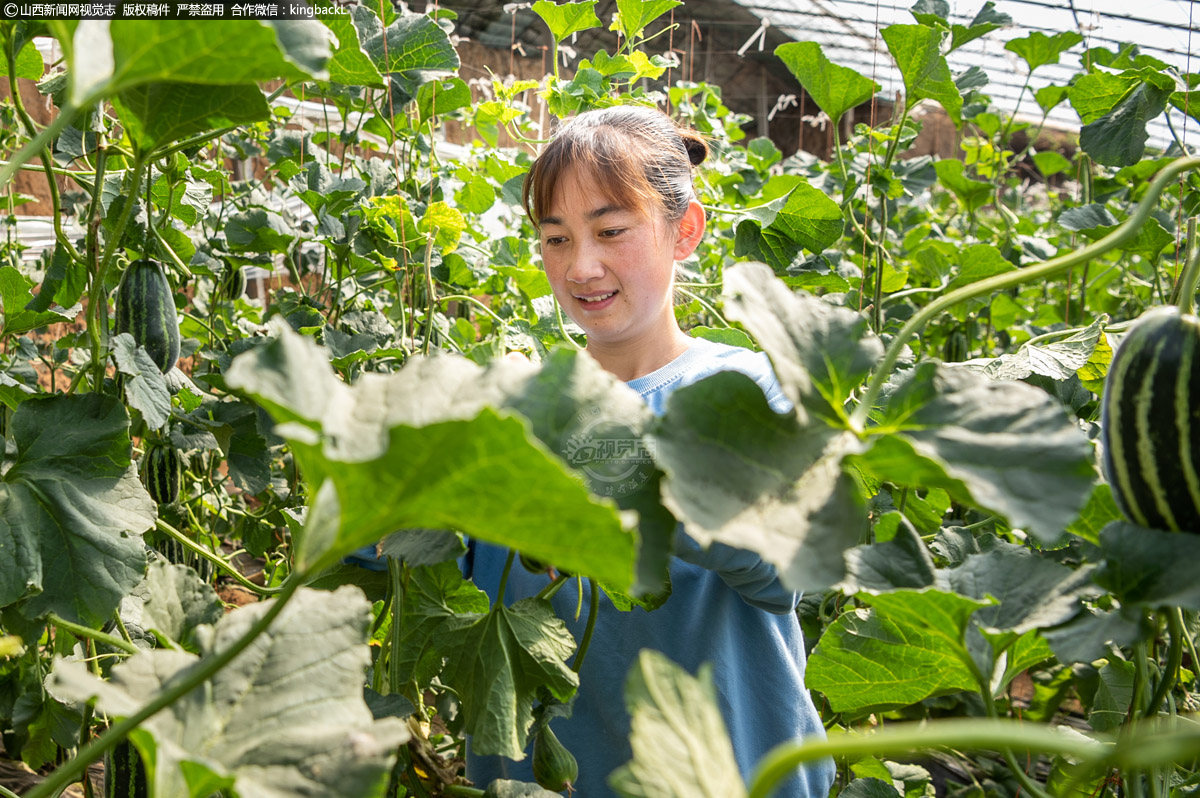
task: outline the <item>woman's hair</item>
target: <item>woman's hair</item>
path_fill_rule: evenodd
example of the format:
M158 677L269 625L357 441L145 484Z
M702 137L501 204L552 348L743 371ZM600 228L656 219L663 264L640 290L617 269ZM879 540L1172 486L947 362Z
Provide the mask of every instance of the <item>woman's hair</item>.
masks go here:
M678 126L669 116L654 108L645 106L621 105L586 112L565 122L535 161L523 184L523 205L536 227L549 214L556 187L566 172L574 167L591 176L617 206L638 210L659 210L671 223L680 220L695 195L692 180L692 167L701 164L708 155L708 145L698 132Z

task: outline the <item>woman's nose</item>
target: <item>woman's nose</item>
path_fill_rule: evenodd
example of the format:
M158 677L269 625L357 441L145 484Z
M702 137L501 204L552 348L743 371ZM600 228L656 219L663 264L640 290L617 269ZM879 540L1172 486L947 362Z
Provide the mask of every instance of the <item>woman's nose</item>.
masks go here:
M568 281L579 283L587 282L603 276L605 269L599 251L593 246L585 245L577 247L566 274Z

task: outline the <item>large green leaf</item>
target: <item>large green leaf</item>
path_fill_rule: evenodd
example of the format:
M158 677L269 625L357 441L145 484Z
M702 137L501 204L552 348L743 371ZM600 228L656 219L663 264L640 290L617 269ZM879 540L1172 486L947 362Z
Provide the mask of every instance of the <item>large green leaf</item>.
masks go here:
M163 429L170 416L171 396L163 373L143 347L136 344L131 333L120 333L112 339L113 357L119 373L125 376L124 392L129 406L140 411L148 427L153 430Z
M316 798L376 794L386 786L397 746L409 738L407 724L396 718L375 721L363 698L363 682L371 657L366 643L371 607L357 588L343 587L332 593L301 589L264 634L203 686L151 718L131 735L145 762L154 794L201 798L227 784L240 795L282 798L304 795ZM132 715L185 673L234 643L270 608L270 601L243 607L221 620L205 639L200 658L178 650L158 650L140 653L113 668L111 681L104 682L91 675L83 663L58 661L47 683L52 693L83 702L97 696L97 707L111 717Z
M556 42L561 42L573 33L601 26L601 22L594 12L596 0L581 0L577 2L556 3L551 0L536 0L531 9L540 16L547 25Z
M866 520L855 483L842 469L842 459L862 449L853 433L840 432L813 418L802 424L795 413L777 414L770 408L760 388L744 374L724 371L674 392L654 438L658 460L667 475L662 488L665 505L686 524L689 534L703 545L717 542L753 551L775 566L783 583L795 590L814 590L832 586L844 576L843 551L857 542Z
M807 294L794 292L759 264L739 264L725 272L725 300L728 317L743 324L771 359L774 370L786 395L796 406L796 412L803 423L808 412L836 427L844 426L848 417L843 406L884 354L882 344L870 331L866 317L847 308L839 307Z
M368 86L381 89L384 85L383 78L375 64L362 48L358 31L349 14L328 13L321 16L321 20L332 32L337 40L337 47L328 63L329 81L350 86ZM314 5L326 8L335 7L329 0L313 0Z
M847 593L861 592L876 593L905 588L917 589L934 586L936 579L935 566L928 548L910 523L898 513L890 513L900 521L896 533L892 540L854 547L845 553L847 577L839 587Z
M34 282L26 277L15 266L0 266L0 308L3 312L2 325L0 325L0 338L18 335L49 324L73 320L73 316L50 310L37 311L25 309L34 299L32 292Z
M1013 24L1010 15L995 11L995 3L988 0L967 26L950 22L951 11L949 3L944 0L919 0L910 10L916 20L925 26L947 28L952 32L948 53L999 28Z
M299 540L297 556L301 566L326 565L401 528L452 528L486 541L518 548L532 556L628 589L633 581L635 540L622 526L614 506L589 494L588 489L546 446L566 454L573 434L591 434L578 420L601 414L603 402L627 408L640 399L588 357L567 355L559 372L540 372L529 364L500 362L485 370L465 359L449 356L413 360L395 375L364 375L351 387L336 378L323 351L281 324L276 340L236 358L226 374L230 385L246 390L280 422L275 431L290 441L309 485L334 482L341 509L341 529L334 541ZM508 407L527 411L534 428L553 439L533 440L526 422L509 414ZM603 384L607 390L590 398L573 392L574 386Z
M1059 381L1068 380L1090 360L1100 338L1102 327L1107 318L1099 317L1087 327L1071 335L1043 345L1024 344L1015 352L1005 354L993 359L980 359L967 362L957 367L970 369L996 380L1021 380L1035 373Z
M1098 71L1078 77L1066 90L1070 103L1085 125L1094 122L1105 115L1124 97L1130 92L1137 82L1135 78Z
M1150 607L1177 606L1191 610L1200 610L1200 585L1195 578L1195 558L1200 556L1200 536L1149 529L1124 521L1113 521L1101 531L1100 544L1104 557L1103 565L1095 578L1097 583L1114 594L1122 604Z
M887 26L880 32L904 79L906 94L905 101L910 108L923 99L932 99L941 104L956 126L961 125L962 98L940 48L945 35L944 31L922 25L895 25Z
M443 656L441 651L432 645L435 637L449 623L459 616L470 615L480 616L488 612L490 605L487 595L472 583L464 579L456 562L445 562L437 565L414 568L404 594L404 606L400 625L393 632L398 643L391 654L398 657L395 671L402 683L414 682L423 690L441 670Z
M141 534L155 522L155 506L138 480L132 461L129 421L124 407L114 398L95 394L61 395L23 401L11 416L10 435L16 447L16 459L0 481L0 551L4 551L6 566L0 569L0 607L25 599L20 610L29 619L53 612L68 620L97 626L108 620L121 599L141 581L147 560Z
M850 68L834 64L828 60L816 42L788 42L776 48L775 53L784 63L824 113L828 116L835 127L845 112L868 100L880 88L879 84Z
M820 190L806 183L800 183L788 195L738 217L734 223L736 231L735 253L767 262L778 271L784 270L806 249L817 255L840 237L844 226L844 221L840 207Z
M1120 167L1136 164L1142 159L1149 134L1146 129L1146 124L1161 115L1165 109L1171 92L1148 81L1139 84L1103 116L1084 126L1080 132L1080 146L1093 160L1104 165Z
M686 524L690 534L705 545L715 541L754 551L776 566L785 585L806 590L828 587L841 579L844 570L842 552L855 543L865 521L856 484L842 469L843 457L863 450L863 443L845 429L844 402L875 363L883 349L860 314L790 291L761 264L741 264L725 272L726 308L731 317L743 323L769 355L784 392L795 405L789 414L774 413L756 383L738 373L720 373L674 393L654 437L659 461L668 476L663 485L664 503Z
M144 152L199 132L264 120L270 118L270 109L261 90L253 85L207 85L177 82L157 82L137 85L122 92L112 100L126 132L137 149Z
M618 13L617 26L625 38L631 40L635 39L640 35L647 25L677 6L683 5L682 0L617 0Z
M17 78L25 78L37 81L42 77L45 67L44 59L34 42L28 41L18 52L15 59L15 73ZM9 76L7 59L0 59L0 76Z
M968 556L962 564L948 573L948 584L958 594L978 599L993 598L998 604L981 609L973 619L988 629L1022 634L1036 629L1053 627L1070 620L1082 610L1081 598L1098 593L1091 580L1093 567L1072 569L1022 548L1001 548Z
M425 73L447 73L457 71L460 66L459 57L446 32L431 17L421 14L408 14L398 17L385 28L379 25L378 18L369 15L373 27L367 35L362 35L362 49L368 54L380 73L385 74L397 73L415 78Z
M942 185L950 190L959 200L967 213L972 213L987 204L991 199L995 187L990 183L977 180L966 176L963 162L955 158L938 159L934 164L934 168Z
M859 459L876 477L903 485L945 488L956 500L995 512L1046 541L1055 541L1078 515L1096 481L1091 445L1054 397L1037 388L1019 382L994 382L963 369L927 362L916 366L908 380L890 396L882 423L890 434L877 440L869 453Z
M609 776L609 785L623 798L738 798L746 793L718 704L710 667L704 665L695 678L657 651L643 650L627 678L624 699L631 719L630 741L634 758Z
M122 620L133 639L150 639L150 647L178 644L193 651L198 650L197 629L202 625L216 624L224 616L224 607L215 590L189 567L156 559L149 563L144 581L121 601L119 612Z
M929 589L921 591L903 590L864 598L873 608L847 611L825 631L807 663L806 686L824 693L834 711L855 713L900 708L939 694L979 689L964 638L971 615L987 603L943 591Z
M1005 49L1016 54L1025 61L1030 72L1043 65L1057 64L1062 53L1084 40L1083 36L1075 31L1062 31L1051 36L1035 31L1022 38L1011 40L1005 44Z
M248 84L281 78L295 80L328 78L326 68L333 38L328 29L316 21L211 20L200 24L185 20L86 20L76 25L72 44L74 60L69 69L72 81L70 97L74 104L83 105L95 98L116 94L145 83L180 82L214 85Z
M435 648L447 661L441 673L441 681L452 688L461 701L465 732L472 735L472 749L478 753L503 755L516 760L524 758L528 732L533 722L532 708L540 689L546 689L559 701L568 701L578 686L578 675L564 663L576 648L572 636L547 600L531 598L521 600L508 607L498 602L486 614L456 618L444 624L436 634Z

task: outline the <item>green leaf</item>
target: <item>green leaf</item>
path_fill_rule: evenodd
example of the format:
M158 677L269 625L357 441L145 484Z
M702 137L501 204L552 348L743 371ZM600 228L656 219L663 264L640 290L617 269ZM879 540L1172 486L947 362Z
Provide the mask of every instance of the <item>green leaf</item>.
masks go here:
M780 415L771 409L757 384L738 372L722 372L674 392L653 439L659 463L667 475L662 486L664 503L686 526L688 533L705 547L714 541L755 552L777 567L782 582L795 590L813 590L832 586L843 577L843 551L856 543L865 520L856 484L841 468L842 458L862 448L851 432L838 432L814 418L802 425L794 413Z
M934 168L942 185L949 189L958 199L967 213L972 213L988 203L991 199L994 191L992 184L970 178L965 175L965 166L962 161L954 158L938 159L934 164Z
M1045 376L1057 381L1067 381L1089 361L1098 343L1106 317L1099 317L1086 328L1069 336L1044 345L1023 344L1017 351L989 360L973 360L955 367L974 371L995 380L1022 380L1033 374Z
M904 79L907 105L911 107L923 99L932 99L941 104L956 126L961 126L962 99L941 50L941 45L945 35L944 31L920 25L891 25L880 32Z
M364 699L362 686L371 657L366 643L371 607L358 588L344 587L332 592L300 589L265 634L207 682L201 694L173 703L130 735L144 760L154 794L196 798L210 794L214 785L231 785L236 794L278 798L300 794L317 798L377 794L386 786L397 747L410 737L406 723L396 717L375 721ZM97 707L111 717L130 716L188 671L232 644L272 606L269 601L242 607L219 621L211 635L205 636L200 658L182 651L160 650L140 653L113 667L111 681L100 681L80 662L57 661L48 682L49 691L81 702L97 696Z
M832 124L837 125L844 112L869 100L874 93L880 90L879 84L861 75L853 69L834 64L827 59L816 42L788 42L776 48L775 55L780 58L824 113L829 116Z
M681 0L617 0L618 15L615 23L624 37L630 41L635 40L640 35L647 25L672 9L683 4Z
M412 567L434 565L454 559L465 553L466 548L460 536L451 530L409 529L395 532L385 538L379 545L380 554L400 560Z
M22 334L49 324L73 320L73 315L69 316L51 310L33 311L24 309L35 300L31 290L34 283L13 266L1 266L0 271L0 302L3 312L3 323L0 327L0 339Z
M1113 521L1100 532L1100 544L1104 557L1103 565L1095 576L1096 583L1113 593L1122 605L1134 605L1155 608L1163 606L1177 606L1190 610L1200 609L1200 586L1194 578L1196 556L1200 555L1200 536L1153 530L1123 521Z
M834 711L859 713L901 708L933 696L978 688L964 638L971 614L988 604L952 593L929 589L921 591L903 590L864 598L873 608L847 611L826 629L807 663L806 686L824 693Z
M755 551L778 567L782 581L798 590L834 585L843 575L842 552L856 541L863 520L857 486L842 470L841 459L862 449L855 435L836 429L844 423L842 403L875 363L882 349L859 315L806 296L793 294L762 265L743 263L725 272L726 308L731 317L743 323L770 356L784 392L794 402L794 411L780 415L771 410L760 388L743 374L720 373L674 393L654 437L660 464L667 475L663 488L664 502L703 546L715 541Z
M1051 36L1035 31L1022 38L1011 40L1005 44L1005 49L1016 54L1024 60L1031 73L1041 66L1051 64L1057 64L1062 53L1083 41L1083 35L1073 31L1062 31Z
M509 607L497 602L488 613L474 617L458 618L445 624L437 634L436 649L448 659L440 678L460 698L465 732L472 735L472 749L482 755L496 754L519 760L523 758L529 730L533 722L532 707L539 690L546 689L559 701L567 701L578 687L578 675L564 663L575 649L574 639L547 600L521 599Z
M129 405L141 412L148 427L154 431L164 427L170 416L171 398L163 373L146 352L145 348L137 345L130 333L121 333L112 340L113 354L119 372L125 376L125 397Z
M181 183L172 183L165 174L155 181L151 189L153 203L159 208L170 211L171 215L179 219L188 227L194 226L211 205L213 194L213 187L208 182L188 180ZM161 232L167 237L174 228L164 228ZM191 255L185 256L177 251L184 263L189 261ZM174 247L175 243L168 238L168 242ZM167 207L168 199L171 204Z
M806 183L796 185L787 197L773 201L766 206L736 217L733 223L736 230L735 254L755 258L768 263L778 271L787 269L804 248L817 255L842 235L844 221L840 207L823 192Z
M1135 607L1123 607L1118 610L1107 612L1086 611L1080 614L1071 622L1044 632L1044 636L1057 659L1066 666L1075 663L1091 663L1110 654L1110 644L1125 648L1140 639L1147 639L1153 635L1140 609Z
M443 651L433 644L443 628L458 617L467 615L482 616L488 612L490 605L487 595L472 583L464 579L456 562L446 562L436 565L413 568L404 595L404 608L399 626L394 632L399 645L393 648L399 658L396 664L396 673L402 683L415 682L419 688L426 688L442 669Z
M843 405L883 356L882 343L871 333L865 316L802 293L792 292L766 268L757 264L739 264L726 271L724 288L726 312L729 318L742 324L770 356L775 373L786 395L795 404L802 423L806 420L803 411L809 411L833 426L845 426L847 415Z
M503 779L496 779L491 782L484 792L483 798L554 798L561 794L548 791L535 784Z
M1100 593L1091 582L1093 567L1084 567L1074 570L1022 548L1002 548L968 556L962 564L948 572L948 585L958 594L978 599L993 598L997 603L979 610L973 619L991 631L1013 631L1019 635L1037 629L1052 627L1067 622L1081 611L1081 598Z
M141 581L147 558L140 534L154 524L155 506L139 482L131 458L129 423L124 407L114 398L96 394L60 395L23 401L11 416L9 434L16 448L16 457L0 482L0 549L6 550L8 566L0 570L0 607L25 599L20 612L30 619L52 612L71 621L97 626L107 621L120 600Z
M349 209L354 201L361 196L367 188L366 182L360 179L336 177L327 166L316 161L309 161L304 170L291 178L289 185L293 192L301 199L316 213L322 208L330 215L339 216Z
M285 254L290 251L291 245L295 238L295 232L282 217L276 212L260 208L253 208L231 215L225 225L225 235L233 251L244 251Z
M472 175L465 180L462 188L455 193L455 198L461 210L467 213L476 214L482 214L492 207L496 199L496 191L486 178L478 175Z
M1170 91L1144 81L1123 98L1105 115L1083 127L1080 132L1080 147L1097 162L1109 166L1121 167L1136 164L1142 159L1149 134L1146 129L1147 123L1161 115L1165 109Z
M578 418L590 418L596 407L620 407L621 418L635 420L649 415L640 399L590 359L564 352L558 357L556 370L537 371L532 365L508 362L494 364L486 372L469 361L451 356L411 360L400 372L346 385L335 377L323 352L311 342L278 325L279 337L236 358L226 373L229 384L249 392L277 421L276 433L289 440L310 486L332 480L341 507L340 530L333 541L298 541L297 563L328 565L400 528L453 528L488 542L518 548L531 556L627 589L633 579L634 539L622 526L612 504L596 499L547 447L564 452ZM546 440L532 441L526 424L503 411L509 408L523 410ZM472 502L460 501L469 492Z
M265 438L260 434L257 413L247 402L225 401L208 407L212 418L219 426L216 431L230 476L237 486L250 495L257 495L269 487L271 482L270 465L271 458Z
M1064 172L1072 168L1072 162L1058 152L1052 150L1050 151L1040 152L1036 153L1032 156L1036 166L1043 176L1048 177Z
M634 759L609 775L609 784L622 798L738 798L746 793L717 699L710 665L703 665L695 678L658 652L648 649L641 652L626 681L625 700L631 723L630 742Z
M839 794L839 798L897 798L898 793L889 776L888 780L872 777L854 779Z
M112 102L129 137L138 151L148 152L158 147L200 132L270 119L270 109L261 90L252 85L204 85L179 82L175 83L157 82L142 84L129 88L112 98Z
M967 26L956 24L951 24L952 38L949 51L953 51L997 29L1011 25L1013 21L1009 15L995 10L995 3L988 0Z
M45 68L43 57L34 42L28 41L20 50L15 59L15 68L16 77L37 81L41 79ZM9 76L7 58L0 58L0 76Z
M1068 87L1053 85L1048 85L1038 89L1034 93L1035 99L1042 111L1047 114L1067 98L1069 93Z
M419 119L422 124L435 116L447 114L457 109L472 106L472 99L469 87L461 78L451 77L447 79L430 81L421 86L417 94L417 103Z
M198 627L215 624L224 616L224 606L212 587L187 566L168 563L156 558L149 563L144 581L121 601L119 611L122 620L134 640L148 636L159 645L178 644L192 651L199 651Z
M75 58L68 71L71 78L70 100L79 107L101 96L111 96L145 83L178 82L214 85L250 84L282 78L289 80L327 79L325 68L330 54L332 35L319 21L208 20L202 26L186 20L83 21L75 28L73 46Z
M47 270L40 290L25 306L25 310L40 313L47 311L54 303L64 308L70 308L77 303L87 287L88 272L85 263L72 260L65 248L60 244L56 244L50 265Z
M898 511L884 515L879 524L898 523L895 534L890 540L855 547L845 552L846 578L839 588L848 593L862 592L877 593L904 588L916 589L933 586L935 582L935 567L929 551L911 524Z
M1128 94L1137 82L1135 78L1103 72L1094 72L1080 76L1066 90L1071 104L1084 125L1094 122L1110 112L1117 103Z
M1098 483L1093 490L1079 517L1066 528L1068 532L1094 544L1098 544L1100 532L1109 522L1121 520L1122 516L1113 496L1111 487L1106 483Z
M422 14L408 14L397 17L386 29L379 26L377 18L373 19L374 28L369 35L362 35L362 47L382 74L398 73L423 83L422 78L431 77L436 74L456 72L461 65L457 52L450 41L448 34L429 16Z
M1091 446L1057 400L1044 391L1019 382L994 382L965 370L928 362L917 365L909 379L890 396L882 425L892 433L878 438L870 451L859 459L874 476L901 485L945 488L955 500L999 514L1046 542L1054 542L1077 516L1095 481Z
M1136 667L1135 663L1113 658L1099 670L1099 681L1088 720L1093 729L1100 732L1112 731L1122 726L1125 722L1133 696Z
M0 371L0 403L14 410L22 402L36 394L33 388L29 387L13 378L6 373ZM0 442L4 435L0 434Z
M362 48L358 31L353 23L351 15L330 13L321 15L320 19L330 30L336 38L338 45L328 63L329 81L350 86L368 86L374 88L382 88L384 84L383 78L378 69ZM324 8L335 7L329 0L313 0L313 5Z
M463 214L457 209L442 201L438 201L430 204L418 223L418 230L431 236L435 244L445 253L454 252L462 235L466 228L466 220Z
M1096 203L1074 207L1064 210L1058 219L1058 223L1064 228L1071 231L1078 232L1100 229L1104 231L1097 234L1101 237L1117 225L1118 221L1112 214L1105 205Z
M573 33L601 26L601 22L594 12L596 0L583 0L576 2L555 3L550 0L536 0L531 9L540 16L547 25L556 42L561 42Z
M738 329L732 327L722 328L714 328L699 326L689 330L687 335L732 346L736 346L755 351L756 347L752 339L745 333Z

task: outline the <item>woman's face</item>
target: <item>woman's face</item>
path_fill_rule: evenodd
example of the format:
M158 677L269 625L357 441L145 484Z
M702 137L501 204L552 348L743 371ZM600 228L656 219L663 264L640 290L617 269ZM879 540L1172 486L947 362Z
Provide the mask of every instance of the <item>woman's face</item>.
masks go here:
M670 341L670 333L677 329L672 306L674 262L690 254L703 231L703 212L697 207L700 231L694 231L696 213L689 213L682 222L671 224L658 213L645 214L639 209L615 206L590 175L571 168L558 180L548 216L540 220L541 251L546 275L557 299L569 317L589 335L589 342L607 345L641 344L660 339Z

